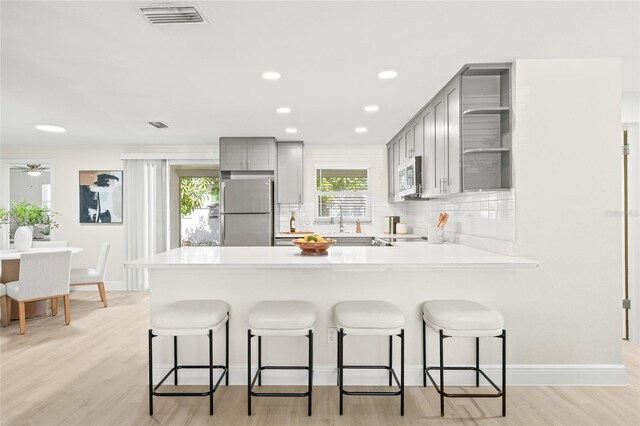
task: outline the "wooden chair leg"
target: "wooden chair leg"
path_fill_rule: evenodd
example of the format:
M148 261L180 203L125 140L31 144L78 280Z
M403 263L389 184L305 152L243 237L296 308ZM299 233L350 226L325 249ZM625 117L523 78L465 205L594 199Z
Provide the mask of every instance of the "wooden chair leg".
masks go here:
M56 316L58 311L58 298L56 297L52 298L51 299L51 306L52 316Z
M100 297L105 308L106 306L107 308L107 302L106 293L105 289L104 282L99 282L98 284L99 294L100 292Z
M24 335L26 331L26 321L25 306L25 302L18 302L19 312L20 332L21 335Z
M2 317L2 326L4 327L8 326L9 322L9 311L7 305L11 303L10 302L9 298L6 296L2 296L0 299L0 306Z
M70 311L69 294L65 294L63 299L64 301L65 325L69 325L71 321L70 318Z

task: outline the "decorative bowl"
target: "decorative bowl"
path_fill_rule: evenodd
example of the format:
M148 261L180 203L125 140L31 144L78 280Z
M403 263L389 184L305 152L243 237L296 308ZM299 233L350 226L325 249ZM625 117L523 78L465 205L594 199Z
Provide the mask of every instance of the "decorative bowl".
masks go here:
M327 240L323 242L299 242L294 240L293 243L301 249L301 255L314 256L322 256L328 254L328 250L332 245L336 243L336 240Z

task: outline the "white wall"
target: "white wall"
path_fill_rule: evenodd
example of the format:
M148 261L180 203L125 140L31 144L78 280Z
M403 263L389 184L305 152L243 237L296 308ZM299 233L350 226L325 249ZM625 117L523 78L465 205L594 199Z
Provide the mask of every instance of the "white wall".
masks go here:
M526 282L514 281L514 294L522 308L513 327L528 327L530 339L541 345L534 349L539 357L550 361L616 363L621 361L622 345L620 330L620 284L623 278L621 216L608 214L621 208L621 188L620 61L613 59L589 60L517 60L515 70L515 120L514 151L516 206L516 254L536 259L540 262L539 273Z

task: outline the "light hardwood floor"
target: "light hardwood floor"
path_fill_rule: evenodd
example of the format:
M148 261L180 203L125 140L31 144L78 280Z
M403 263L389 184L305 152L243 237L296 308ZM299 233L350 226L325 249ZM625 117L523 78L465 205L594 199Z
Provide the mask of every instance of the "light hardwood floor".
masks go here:
M147 362L146 331L148 327L148 293L113 292L109 294L109 308L103 308L97 292L75 292L71 294L72 325L64 326L64 318L47 316L28 319L27 335L19 335L19 323L14 321L0 332L0 425L203 425L420 425L424 424L537 425L640 424L640 346L625 344L625 361L630 373L630 385L621 387L509 387L507 418L500 417L499 400L448 399L445 419L439 417L439 400L433 388L410 387L407 391L406 417L399 417L397 398L348 397L344 417L338 415L337 392L334 387L319 386L314 389L314 416L308 419L304 399L254 399L254 416L246 417L246 388L241 386L221 387L215 396L216 414L210 418L207 398L156 398L154 418L149 418L147 410Z

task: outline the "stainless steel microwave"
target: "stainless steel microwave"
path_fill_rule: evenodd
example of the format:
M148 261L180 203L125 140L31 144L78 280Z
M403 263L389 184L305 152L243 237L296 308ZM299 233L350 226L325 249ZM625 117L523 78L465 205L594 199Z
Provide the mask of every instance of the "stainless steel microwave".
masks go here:
M418 197L421 195L422 169L422 156L414 156L399 170L399 195L405 197Z

